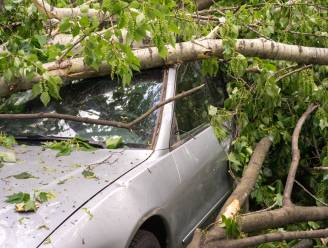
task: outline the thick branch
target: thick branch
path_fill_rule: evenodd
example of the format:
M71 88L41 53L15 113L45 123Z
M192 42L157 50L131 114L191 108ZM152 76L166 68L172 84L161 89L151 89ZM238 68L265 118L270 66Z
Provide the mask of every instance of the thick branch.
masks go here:
M138 49L133 51L135 55L139 60L141 65L141 69L153 68L168 65L195 60L205 59L212 57L223 58L223 47L222 40L218 39L205 39L203 40L191 41L179 43L174 47L168 45L168 55L166 59L161 58L157 48L153 47ZM266 59L285 60L308 64L328 64L328 48L305 47L280 43L263 39L239 39L236 43L236 51L250 57L260 57ZM96 71L84 64L83 58L76 58L59 63L53 61L42 66L52 75L57 75L65 79L77 79L110 74L110 68L105 62L101 65L99 71ZM15 91L24 90L31 88L33 84L38 78L31 80L23 79L18 83L9 85L0 79L0 96L6 96Z
M76 17L81 16L86 14L82 13L80 7L68 8L70 7L63 8L59 8L52 6L45 0L32 0L32 1L38 9L41 13L42 12L48 16L48 18L55 18L60 20L66 17ZM89 8L87 11L86 15L90 17L103 17L106 15L103 11L95 9ZM196 0L197 6L199 10L201 10L207 8L211 5L212 5L214 1L212 0Z
M313 221L328 220L328 207L309 207L295 206L287 207L287 206L282 208L268 211L260 212L248 213L244 215L239 216L237 220L238 225L241 232L248 233L266 230L285 226L289 224L294 224L309 221ZM206 236L206 241L204 237L206 245L211 243L225 238L226 236L225 230L222 228L216 228L211 230ZM197 245L192 247L198 247Z
M280 232L271 233L260 235L234 240L224 240L216 242L213 242L213 244L207 246L208 248L212 247L229 248L240 248L253 246L269 242L277 241L290 240L299 239L318 238L327 237L328 235L328 228L325 229L314 230L304 231Z
M218 219L222 218L220 216L223 215L228 218L231 218L237 214L248 198L255 185L258 176L260 172L265 158L272 144L271 138L266 137L261 139L261 141L257 144L246 169L239 184L238 184L236 188L227 200L221 210L219 215Z
M128 123L121 122L110 120L97 119L93 119L85 117L80 117L71 115L56 113L43 113L21 114L0 114L0 119L7 119L11 120L20 119L40 119L44 118L57 119L61 119L70 121L81 122L90 124L103 125L111 126L121 128L131 129L135 125L139 123L155 111L161 107L171 102L176 100L190 95L198 91L206 85L204 84L193 88L187 91L181 93L157 104L151 108L143 114L132 121Z
M32 0L32 1L38 9L41 13L42 12L48 16L48 18L55 18L60 20L66 17L73 17L82 16L82 13L80 8L79 7L69 8L59 8L52 6L45 0ZM99 16L99 17L104 15L105 14L101 11L95 9L89 8L87 11L86 15L90 17Z
M291 195L296 174L300 158L300 151L298 147L298 142L301 129L305 121L308 117L318 106L318 105L311 104L303 114L297 123L292 136L292 160L289 171L287 179L285 186L283 198L283 205L289 206L292 205L291 199Z
M312 67L314 65L306 65L301 67L286 73L287 74L284 74L278 78L276 79L276 83L277 82L287 77L288 77L293 74L299 72L308 68Z
M240 209L244 204L252 190L255 184L263 163L266 155L271 147L272 143L271 139L269 137L265 137L257 144L246 169L239 184L230 196L226 201L219 214L216 219L216 223L221 223L221 218L223 214L227 218L232 218L236 216ZM206 236L206 239L201 240L202 237L201 232L196 233L194 236L192 241L188 247L190 248L194 247L198 247L200 242L208 242L213 239L217 239L218 236L225 236L225 230L218 226L213 226L210 230Z
M328 220L328 207L312 207L294 206L291 207L285 207L278 209L264 212L254 213L250 213L246 215L241 215L238 221L241 231L249 233L250 232L254 232L262 230L280 227L290 224L294 223L298 223L308 221Z

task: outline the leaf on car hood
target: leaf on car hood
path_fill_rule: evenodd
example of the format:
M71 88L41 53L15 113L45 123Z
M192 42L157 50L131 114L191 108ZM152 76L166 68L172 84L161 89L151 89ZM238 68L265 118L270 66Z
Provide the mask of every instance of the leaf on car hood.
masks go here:
M82 208L82 209L89 217L89 219L90 221L93 217L93 215L90 210L86 208Z
M97 178L95 174L92 170L86 169L82 171L82 175L87 179L95 179Z
M16 157L14 152L12 151L4 151L0 152L0 160L4 162L13 163L17 162L16 161Z
M111 136L107 138L105 144L106 142L106 147L109 149L115 149L121 146L122 146L123 142L123 138L120 136L114 135L116 136Z
M11 195L7 196L7 198L6 202L9 203L20 203L26 201L28 201L30 199L30 195L28 193L18 192L20 193L15 193Z
M39 178L34 176L28 172L24 172L11 176L17 179L25 179L36 178L34 179Z
M55 196L54 194L50 192L40 192L36 193L32 198L29 193L20 192L7 196L6 202L9 203L15 204L15 210L18 212L34 212L40 207L41 203L43 203L56 197Z

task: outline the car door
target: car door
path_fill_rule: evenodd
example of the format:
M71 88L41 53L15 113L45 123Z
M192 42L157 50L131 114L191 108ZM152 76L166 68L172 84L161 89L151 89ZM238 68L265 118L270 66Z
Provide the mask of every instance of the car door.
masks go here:
M230 187L230 181L227 172L226 152L228 142L219 144L209 123L207 108L209 102L213 104L213 99L216 99L218 105L223 104L224 96L224 86L219 78L214 78L203 77L201 73L200 64L196 63L189 63L179 67L177 74L176 87L176 94L204 83L208 84L204 89L188 97L180 99L175 102L175 109L170 144L171 154L178 170L181 182L179 203L180 208L178 212L177 221L187 232L180 238L184 243L188 241L193 231L207 216L216 206L218 206L229 193ZM209 96L209 92L213 92L213 82L214 84L214 90L220 91L212 100Z

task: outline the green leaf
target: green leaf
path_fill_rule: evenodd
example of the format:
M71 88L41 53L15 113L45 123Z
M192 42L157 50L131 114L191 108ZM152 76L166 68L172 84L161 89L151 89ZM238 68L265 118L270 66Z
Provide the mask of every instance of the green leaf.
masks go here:
M31 174L27 172L23 172L15 175L13 175L14 178L19 179L23 179L38 178L36 177Z
M28 201L30 199L30 195L28 193L18 192L20 193L15 193L11 195L7 196L7 198L6 202L9 203L19 203Z
M82 208L82 209L89 217L89 219L90 221L93 217L93 215L90 210L86 208Z
M106 147L109 149L116 149L123 145L123 138L120 136L111 136L107 138L105 142L106 143Z
M43 86L39 83L35 83L32 87L32 93L34 97L40 95L43 90L42 87Z
M43 203L56 198L55 194L51 192L38 192L36 195L36 200L41 203Z
M10 163L15 163L16 161L16 157L14 152L12 151L2 151L4 152L0 152L0 161Z
M10 148L17 143L14 137L10 135L6 135L6 134L0 132L0 145L7 148Z
M83 170L82 175L87 179L95 179L97 178L94 172L88 169L84 169L86 170Z
M82 27L85 28L89 26L89 20L88 16L82 16L79 22Z
M56 76L51 76L47 82L48 90L49 93L51 97L56 98L54 99L60 100L61 98L59 92L60 88L62 84L62 81L60 77Z
M28 212L32 211L35 212L37 208L35 200L31 200L31 199L25 202L24 203L24 212ZM17 204L16 207L16 211L18 211L17 208Z
M40 96L40 98L41 102L45 105L43 106L47 106L48 105L50 101L50 97L48 92L42 92Z
M229 65L230 65L230 68L233 74L238 77L242 77L244 74L248 66L247 58L241 54L238 54L238 55L232 58Z
M69 31L71 25L70 23L70 19L68 17L64 17L66 18L63 18L60 24L59 28L62 33L64 33L68 31Z
M231 218L226 218L223 214L222 216L222 222L223 222L226 233L229 238L235 238L239 236L240 234L239 228L237 223L235 219Z

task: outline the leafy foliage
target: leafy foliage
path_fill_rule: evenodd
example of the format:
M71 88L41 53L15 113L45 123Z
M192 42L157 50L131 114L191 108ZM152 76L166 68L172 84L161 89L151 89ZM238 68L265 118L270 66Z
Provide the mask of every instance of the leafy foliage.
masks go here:
M103 63L109 64L112 69L112 76L118 76L125 86L129 83L134 71L139 71L140 63L133 54L133 46L148 45L155 45L163 58L167 55L167 44L175 45L176 41L194 40L205 35L216 26L218 18L224 17L224 23L219 26L218 37L223 40L224 52L224 60L220 62L212 58L202 62L202 74L214 75L223 67L229 77L226 83L228 96L222 108L208 107L212 125L218 138L222 140L231 133L227 124L233 119L234 125L232 146L228 156L230 167L236 177L240 177L249 160L256 142L265 136L271 136L274 141L274 146L265 164L251 198L251 210L280 205L283 185L291 159L291 135L298 119L311 102L321 105L305 124L299 142L301 158L297 179L316 196L315 200L301 190L294 190L293 199L296 203L304 205L320 204L317 199L328 203L328 173L313 171L313 167L328 166L328 66L306 66L290 62L268 60L256 58L247 58L234 50L237 38L261 38L293 44L318 47L328 47L327 20L327 4L325 0L307 1L297 1L219 0L208 10L196 12L195 1L151 0L138 1L132 0L105 0L81 5L84 1L80 0L73 3L63 0L50 1L56 7L69 7L81 4L80 10L85 14L79 17L62 19L58 27L60 32L80 39L79 45L74 48L72 42L65 44L50 44L49 39L52 27L45 29L44 25L47 21L47 16L38 11L29 0L5 0L0 19L0 73L11 88L15 88L22 78L37 78L42 79L33 86L32 97L40 96L42 102L46 105L51 99L60 100L59 89L63 84L60 79L45 73L42 63L83 55L85 64L96 70L100 70ZM73 140L47 143L46 147L59 151L58 156L70 154L73 149L91 150L87 143L75 137ZM14 99L10 98L2 102L1 112L15 112ZM89 8L103 10L105 18L92 18L85 15ZM266 244L261 247L289 247L287 242ZM0 138L0 144L11 147L13 142ZM296 227L302 230L302 224Z
M29 193L20 192L19 193L15 193L11 195L7 196L7 198L6 202L8 203L15 204L15 210L18 212L35 212L40 205L40 203L43 203L48 201L54 198L55 196L53 193L49 192L36 192L32 198Z
M34 176L28 172L23 172L15 175L13 175L14 178L19 179L23 179L38 178Z
M106 147L109 149L114 149L118 148L123 145L123 138L121 136L117 136L117 135L115 136L111 136L106 139L105 144L106 142Z
M259 2L255 1L247 1L247 5L240 1L219 1L215 8L224 10L226 21L219 31L220 37L223 38L225 61L229 63L227 88L228 96L222 109L210 106L211 122L219 139L224 139L228 133L224 124L232 118L236 121L233 136L232 148L228 156L230 166L236 177L240 177L251 156L254 145L264 136L271 136L274 141L274 146L265 164L254 190L251 195L251 210L281 206L283 186L288 171L291 158L291 136L297 121L310 103L316 103L321 106L305 124L299 142L301 153L300 167L297 178L306 188L315 193L315 199L296 187L293 194L293 201L298 204L305 205L322 205L316 199L328 203L328 177L326 172L313 172L312 167L327 166L327 152L328 130L327 126L328 110L328 66L305 67L294 63L279 61L265 60L257 58L246 58L234 50L234 43L236 38L256 38L260 36L277 41L294 44L321 47L328 47L328 41L324 28L327 24L327 18L322 17L328 12L319 7L325 5L324 1L307 2L301 1L290 7L286 1L279 3L272 1ZM275 242L260 247L289 247L287 242ZM325 226L325 223L311 223L312 227ZM213 13L221 17L222 11ZM256 73L247 70L255 67ZM302 225L295 225L296 229L301 229ZM286 74L300 68L298 72Z
M56 154L57 158L59 156L65 156L70 155L73 150L92 151L95 149L94 147L89 144L88 143L87 141L81 138L77 137L73 138L68 140L48 142L44 144L44 147L47 148L60 151Z
M16 141L14 137L13 136L9 136L3 133L0 133L0 145L5 147L7 148L11 148L15 143L16 145Z

